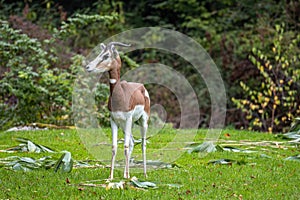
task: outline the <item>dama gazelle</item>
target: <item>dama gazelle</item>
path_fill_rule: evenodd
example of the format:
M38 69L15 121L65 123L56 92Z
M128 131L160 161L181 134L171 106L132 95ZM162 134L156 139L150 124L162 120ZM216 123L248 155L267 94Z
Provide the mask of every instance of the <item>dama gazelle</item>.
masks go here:
M148 121L150 114L150 100L149 95L143 84L131 82L120 81L121 60L118 51L114 48L117 46L129 47L129 45L118 42L111 42L107 45L101 44L102 51L97 57L86 66L86 70L89 72L109 72L110 93L108 105L110 113L110 120L112 132L112 154L110 175L109 179L113 179L114 166L117 150L117 139L118 127L122 128L124 135L124 147L125 161L124 178L129 178L129 163L132 151L134 146L134 142L131 130L134 122L141 126L141 128L143 163L144 174L146 178L146 134L148 126Z

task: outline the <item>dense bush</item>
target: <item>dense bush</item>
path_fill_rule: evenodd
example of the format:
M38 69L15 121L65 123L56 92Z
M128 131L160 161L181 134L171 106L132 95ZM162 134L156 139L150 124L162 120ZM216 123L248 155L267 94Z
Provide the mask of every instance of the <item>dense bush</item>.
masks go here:
M69 71L50 67L56 61L57 57L49 52L46 51L42 48L43 44L37 40L30 38L25 34L20 33L20 31L12 29L6 22L1 24L0 31L1 42L0 47L3 51L0 51L1 62L0 65L2 69L0 83L1 127L16 124L23 124L28 122L45 121L58 123L62 120L69 119L70 109L70 99L72 91L72 81L74 78L72 71L72 67Z
M250 84L243 81L239 82L243 90L243 97L239 99L232 98L233 102L245 113L245 121L250 122L244 125L250 129L269 131L268 132L279 131L286 127L290 124L294 117L300 114L300 100L299 96L300 92L300 87L299 83L300 79L300 52L298 46L300 40L300 36L292 32L284 32L284 26L276 25L276 31L273 37L273 42L269 50L263 51L253 48L252 51L253 55L250 55L249 58L256 67L259 72L259 75L256 79L256 83Z
M0 64L1 68L0 81L0 125L1 129L14 125L25 124L31 122L42 122L60 124L72 124L72 99L73 85L78 69L82 65L83 57L71 52L72 49L65 46L66 39L71 40L75 38L81 27L91 23L102 21L108 24L117 16L84 15L76 14L73 18L69 18L59 29L54 29L52 35L46 38L40 37L39 40L35 38L31 38L20 30L13 29L6 21L1 21L0 34L0 55L1 59ZM100 95L98 91L95 95L98 102L106 102L108 90L102 90ZM99 111L102 111L102 107L100 106ZM16 16L15 19L20 19Z

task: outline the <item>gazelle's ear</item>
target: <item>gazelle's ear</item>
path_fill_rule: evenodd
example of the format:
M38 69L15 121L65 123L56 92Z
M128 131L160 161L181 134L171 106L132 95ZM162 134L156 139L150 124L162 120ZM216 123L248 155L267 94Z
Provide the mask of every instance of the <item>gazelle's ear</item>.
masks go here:
M105 44L101 43L100 45L102 50L104 50L106 48Z
M114 45L111 45L110 51L113 57L116 58L119 54Z

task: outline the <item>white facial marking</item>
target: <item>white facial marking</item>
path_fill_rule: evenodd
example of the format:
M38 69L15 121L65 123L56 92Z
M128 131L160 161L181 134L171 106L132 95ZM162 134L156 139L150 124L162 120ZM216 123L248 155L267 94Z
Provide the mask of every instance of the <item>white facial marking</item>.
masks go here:
M111 62L110 53L108 52L104 52L104 49L102 49L102 52L92 61L88 64L87 69L90 72L100 72L100 73L108 71L111 66ZM107 66L105 67L97 68L97 65L101 64L99 63L103 63L102 66ZM101 46L102 48L102 45Z
M115 79L109 79L109 82L112 84L114 84L118 81Z
M95 71L96 72L102 73L107 71L107 69L105 68L96 68Z

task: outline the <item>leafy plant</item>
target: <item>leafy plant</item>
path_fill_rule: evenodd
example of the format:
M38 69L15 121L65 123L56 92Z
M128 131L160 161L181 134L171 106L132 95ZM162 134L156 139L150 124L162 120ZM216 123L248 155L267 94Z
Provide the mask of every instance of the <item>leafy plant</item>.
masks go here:
M151 182L145 181L146 182L139 181L136 177L132 177L134 178L131 178L131 182L133 186L140 188L148 189L151 188L155 188L156 186L156 184Z
M300 118L298 117L296 117L291 125L291 126L288 132L281 135L279 136L285 139L292 139L299 140L300 138Z
M72 100L73 84L79 69L82 66L83 56L75 55L67 62L71 63L68 69L62 68L52 67L59 64L60 60L57 56L58 51L55 45L56 37L62 37L67 34L71 35L76 34L76 30L80 28L79 25L84 25L99 20L103 20L109 23L116 16L84 15L77 14L74 18L70 18L67 22L64 22L62 28L56 31L52 38L41 41L32 38L18 30L11 28L7 22L1 22L0 27L0 47L5 51L0 51L0 55L1 59L0 64L1 69L0 80L0 129L4 129L10 126L15 125L26 124L32 122L41 122L59 124L71 124L73 119L71 105ZM103 84L98 84L96 95L97 101L106 102L108 90L102 90L108 87ZM105 113L104 116L107 116L108 111L103 109L103 107L99 107L101 113ZM99 119L106 119L103 116Z
M71 172L73 167L73 160L70 152L66 151L64 153L56 163L54 167L54 171L57 172L60 168L62 172Z
M300 117L296 117L291 125L289 132L295 132L299 133L300 131Z
M26 157L12 156L4 158L0 158L0 167L2 167L16 171L25 171L25 172L33 170L42 169L48 169L53 168L56 173L60 168L61 172L66 173L71 172L71 171L73 167L73 159L71 158L71 154L70 152L66 152L57 160L53 160L51 156L47 156L37 159L32 158L30 157Z
M256 151L241 149L229 146L224 146L216 145L212 142L203 142L203 143L194 147L191 147L188 151L188 153L211 153L219 151L219 152L226 151L232 152L247 153L252 153Z
M62 172L71 172L74 162L72 158L71 153L67 151L63 151L63 155L56 161L51 159L53 157L49 156L43 157L39 159L29 158L31 157L25 157L13 156L0 159L0 167L4 167L9 168L16 171L30 171L34 169L38 169L43 168L48 169L54 167L54 171L57 172L60 168ZM5 150L0 150L0 152L10 153L13 152L17 152L40 153L56 153L51 148L35 143L28 139L19 137L14 140L20 142L19 146L11 147ZM79 161L78 163L76 160L77 166L84 166L89 165Z
M1 123L2 128L11 124L24 124L30 122L40 121L57 122L64 118L68 118L68 114L69 110L73 76L66 70L54 68L50 68L52 62L55 62L56 57L42 48L42 43L35 39L30 38L25 34L20 33L20 31L12 29L6 22L0 25L1 40L0 47L5 50L0 52L1 60L0 65L3 70L0 81L0 103Z
M295 155L297 156L291 156L286 158L285 160L297 161L300 162L300 155Z
M28 139L24 138L16 138L16 142L17 141L21 143L17 146L13 147L11 147L5 150L5 152L33 152L38 153L47 152L52 153L55 151L50 148L39 144L37 144Z
M108 15L92 14L83 14L75 13L74 16L70 17L65 21L64 20L58 30L56 27L53 31L54 33L52 39L60 39L67 40L71 44L72 48L82 48L83 46L91 48L98 44L102 40L106 39L105 37L110 35L105 35L107 31L101 31L104 29L108 29L109 25L114 24L119 19L119 15L115 12ZM100 34L100 39L99 37Z
M239 165L243 165L247 163L243 160L239 160L225 159L219 159L217 160L212 160L208 162L208 164L212 164L217 165L215 164L226 165L231 165L235 163Z
M14 170L15 171L25 171L25 172L29 171L43 168L48 169L54 166L55 162L56 161L51 160L51 157L49 156L43 157L39 159L36 159L28 157L10 156L11 157L1 158L0 161L0 167L3 167Z
M211 153L219 150L222 149L219 145L216 145L212 142L205 142L201 144L188 150L188 153L198 152Z
M300 79L299 52L298 44L300 40L300 36L290 32L284 33L284 25L277 25L275 34L270 52L263 52L255 48L251 49L253 54L248 57L256 67L259 73L260 77L257 77L258 81L250 86L241 80L240 85L243 90L243 97L240 99L232 98L233 103L246 114L246 118L249 122L249 129L269 131L270 132L279 131L287 127L293 117L300 113L300 98L299 100L300 87L298 83ZM289 46L283 45L288 42L290 42Z

